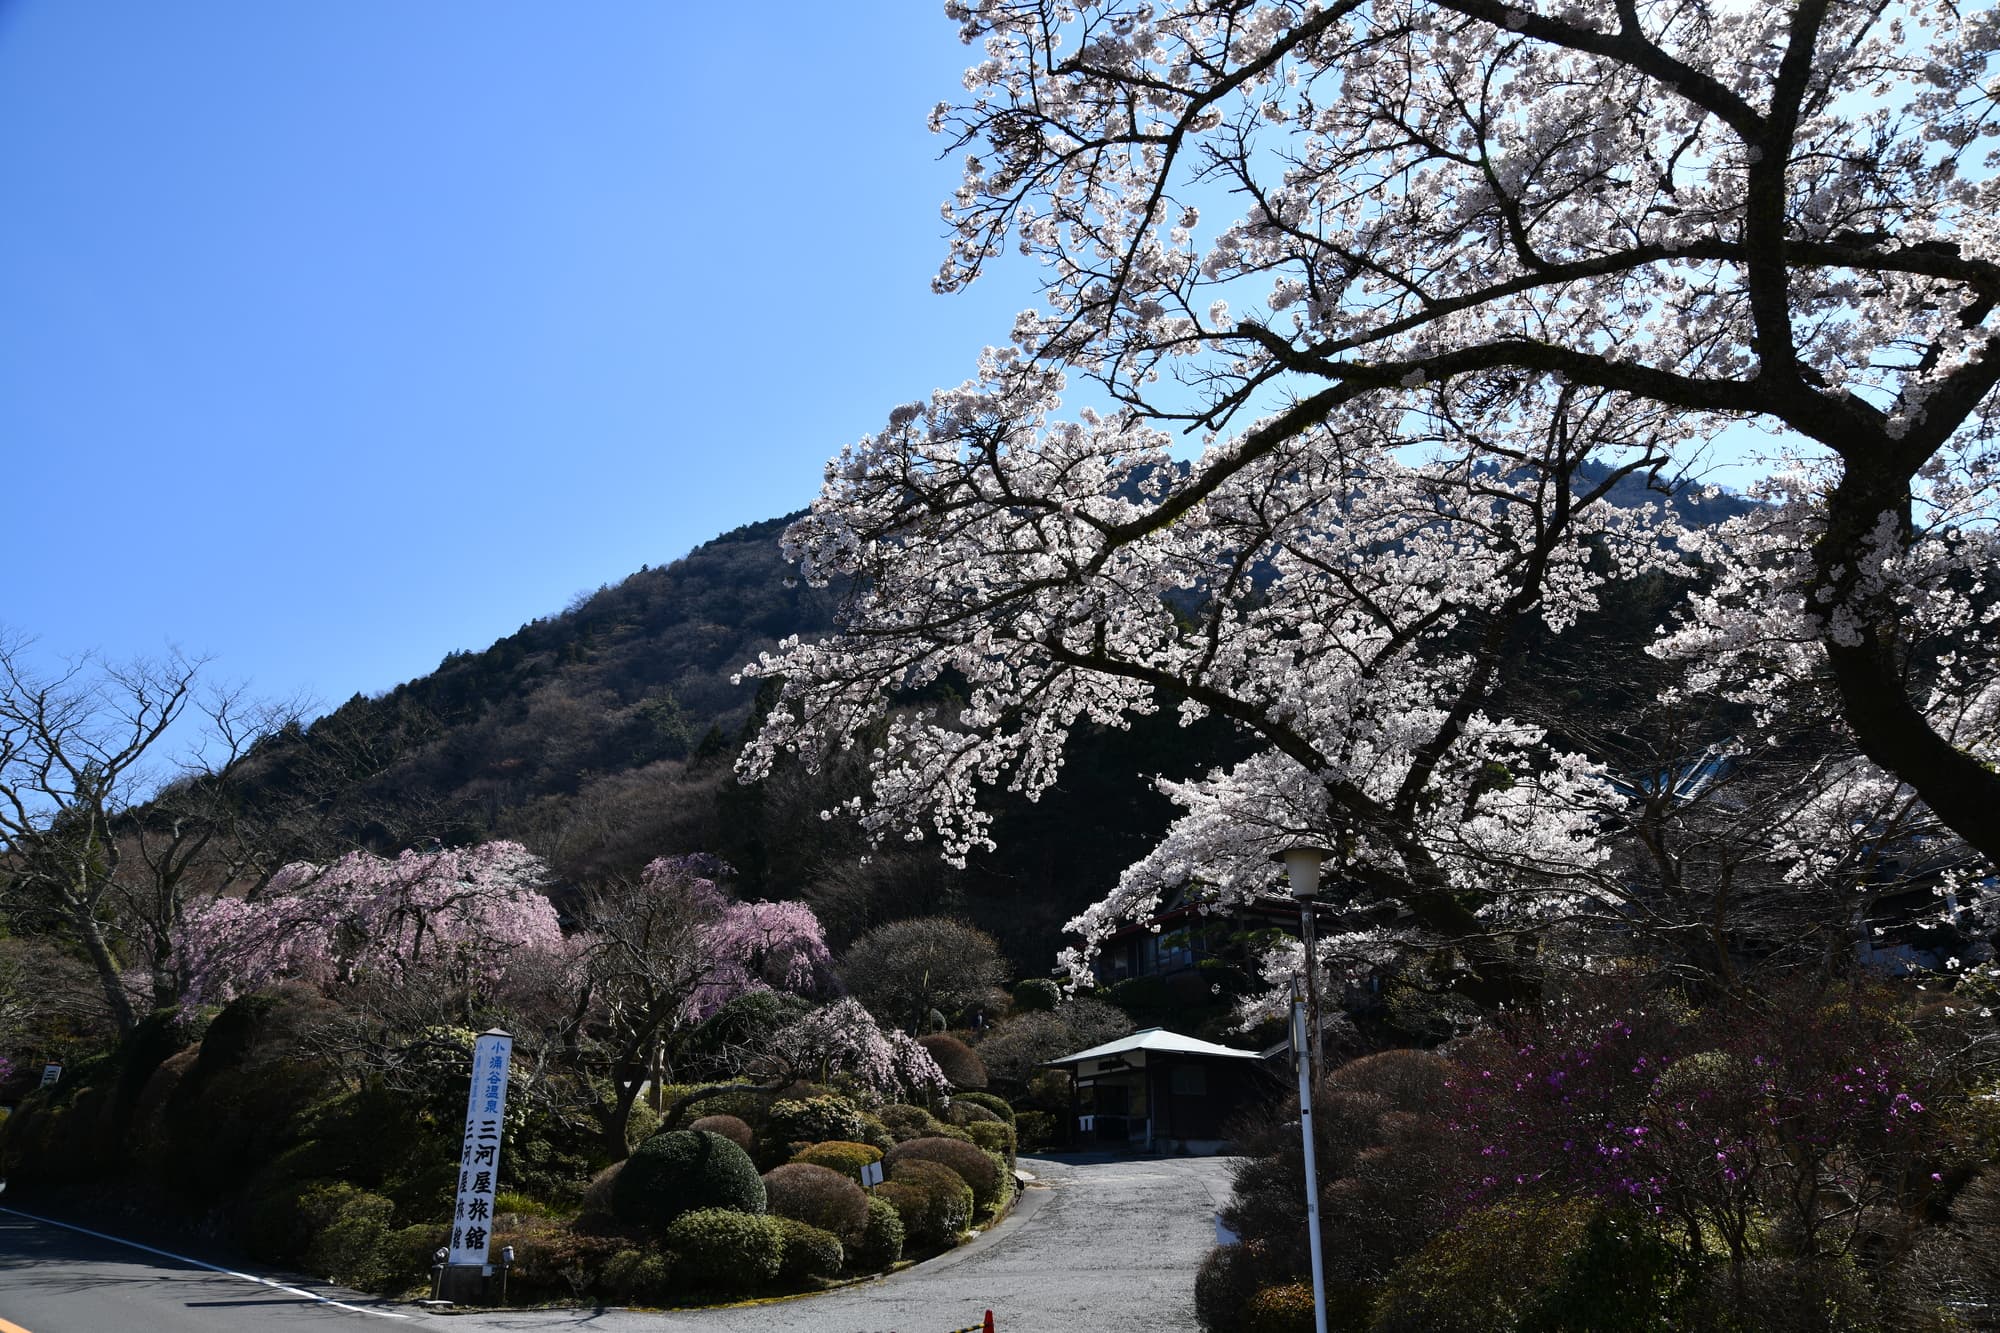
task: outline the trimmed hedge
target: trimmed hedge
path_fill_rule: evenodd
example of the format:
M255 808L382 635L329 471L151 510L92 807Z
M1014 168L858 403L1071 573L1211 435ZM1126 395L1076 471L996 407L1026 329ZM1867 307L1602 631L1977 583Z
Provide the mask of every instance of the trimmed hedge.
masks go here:
M764 1185L748 1155L734 1143L718 1134L702 1131L672 1131L656 1135L640 1146L627 1160L611 1186L612 1211L621 1221L656 1228L668 1227L684 1214L700 1210L727 1209L746 1214L762 1214L767 1204Z
M815 1144L795 1155L791 1162L823 1166L840 1172L855 1182L860 1183L862 1167L882 1160L885 1151L867 1143L836 1141Z
M1054 1142L1057 1125L1055 1115L1037 1109L1018 1112L1016 1119L1017 1151L1036 1152Z
M872 1195L867 1198L868 1219L860 1241L848 1250L848 1262L853 1271L863 1273L882 1271L891 1267L901 1259L905 1238L905 1226L895 1206L887 1199Z
M973 1191L956 1172L941 1164L918 1158L907 1158L890 1166L891 1179L877 1190L877 1197L887 1198L895 1207L904 1225L907 1243L916 1249L932 1249L952 1246L972 1222Z
M835 1140L858 1141L864 1131L860 1110L844 1098L823 1094L800 1100L779 1100L770 1107L763 1131L764 1141L772 1143L799 1141L815 1143Z
M960 1039L945 1033L934 1033L918 1037L918 1042L931 1056L954 1089L981 1089L988 1085L988 1072L983 1061L973 1049Z
M978 1123L1005 1123L999 1115L987 1107L967 1101L961 1096L954 1096L946 1116L950 1123L961 1128L967 1128Z
M784 1260L785 1232L781 1219L716 1208L704 1208L682 1214L667 1228L663 1239L678 1272L694 1285L727 1294L747 1292L770 1284L779 1276Z
M1232 1326L1244 1333L1311 1333L1315 1327L1315 1304L1313 1288L1309 1283L1295 1282L1260 1289L1253 1293L1242 1308L1239 1322Z
M860 1185L837 1170L809 1163L795 1162L774 1169L763 1177L770 1212L810 1224L849 1242L858 1240L868 1221L867 1198Z
M839 1274L845 1263L845 1250L840 1238L831 1232L794 1217L776 1216L775 1220L782 1230L783 1242L780 1277L790 1283L802 1283L815 1279L831 1279Z
M999 1118L1011 1124L1016 1120L1016 1110L1002 1097L988 1092L971 1091L953 1094L952 1101L954 1106L964 1102L986 1108L994 1113Z
M753 1132L749 1124L739 1117L726 1114L710 1114L695 1119L687 1126L690 1131L718 1133L746 1151L750 1151L753 1140Z
M976 1123L966 1127L975 1145L988 1152L998 1154L1011 1167L1017 1156L1017 1141L1014 1125L1002 1122Z
M1252 1247L1240 1243L1213 1247L1200 1264L1195 1278L1194 1297L1196 1317L1204 1333L1236 1333L1245 1306L1258 1288L1258 1252Z
M954 1171L972 1190L975 1207L985 1210L1004 1200L1004 1165L988 1152L975 1144L942 1137L926 1137L900 1143L884 1157L892 1174L898 1164L914 1159L935 1162Z
M633 1249L618 1251L604 1266L598 1281L602 1291L620 1301L645 1304L663 1302L671 1298L673 1273L671 1259L661 1252Z
M1054 1011L1060 1003L1062 996L1061 988L1057 982L1047 978L1029 978L1021 981L1013 988L1011 1010L1016 1013Z
M876 1115L898 1144L913 1139L940 1136L947 1127L923 1107L899 1103L885 1106Z

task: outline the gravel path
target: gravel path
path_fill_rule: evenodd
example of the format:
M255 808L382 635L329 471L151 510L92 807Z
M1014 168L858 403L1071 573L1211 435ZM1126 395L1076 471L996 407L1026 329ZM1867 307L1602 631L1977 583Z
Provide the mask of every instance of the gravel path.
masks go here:
M727 1309L646 1314L624 1311L554 1311L467 1315L449 1321L455 1327L516 1331L572 1329L622 1333L939 1333L978 1324L987 1308L995 1312L996 1333L1194 1333L1192 1287L1195 1268L1214 1240L1212 1213L1228 1198L1228 1158L1022 1158L1021 1167L1036 1178L1011 1217L990 1233L948 1255L895 1275L817 1296Z

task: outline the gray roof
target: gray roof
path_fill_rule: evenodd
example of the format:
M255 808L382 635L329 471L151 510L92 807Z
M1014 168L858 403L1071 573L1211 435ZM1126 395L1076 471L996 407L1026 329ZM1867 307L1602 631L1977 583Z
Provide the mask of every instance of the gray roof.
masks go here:
M1043 1063L1050 1066L1064 1065L1140 1052L1168 1055L1257 1059L1261 1058L1258 1052L1228 1047L1175 1033L1157 1027L1140 1030L1126 1037Z

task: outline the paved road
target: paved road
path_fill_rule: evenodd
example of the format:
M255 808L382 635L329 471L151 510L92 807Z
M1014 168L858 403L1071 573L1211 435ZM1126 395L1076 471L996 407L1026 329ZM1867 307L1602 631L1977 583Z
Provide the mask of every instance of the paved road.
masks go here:
M557 1311L465 1317L453 1324L462 1333L473 1327L516 1333L567 1330L589 1333L937 1333L977 1324L986 1309L995 1311L997 1333L1192 1333L1197 1327L1191 1302L1194 1270L1214 1240L1212 1215L1228 1196L1227 1158L1057 1160L1023 1158L1022 1166L1038 1178L1007 1222L966 1247L905 1272L819 1296L727 1309L657 1314L603 1311Z
M612 1310L434 1313L407 1306L387 1306L316 1284L307 1288L207 1270L195 1261L129 1248L0 1210L0 1333L10 1324L29 1333L405 1333L825 1333L940 1333L978 1323L987 1308L995 1312L997 1333L1193 1333L1192 1284L1195 1268L1213 1240L1212 1214L1228 1195L1227 1159L1022 1159L1037 1180L1007 1222L957 1251L904 1272L818 1296L716 1310L655 1313Z
M451 1327L443 1321L321 1286L310 1289L211 1270L197 1261L154 1250L139 1249L36 1220L13 1211L0 1211L0 1330L33 1333L301 1333L395 1333L399 1330L437 1330Z

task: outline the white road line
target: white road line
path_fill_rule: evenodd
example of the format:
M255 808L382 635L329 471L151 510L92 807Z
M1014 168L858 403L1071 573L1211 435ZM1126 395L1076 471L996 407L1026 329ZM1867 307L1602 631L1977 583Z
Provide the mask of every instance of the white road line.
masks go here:
M412 1318L405 1314L351 1305L302 1289L285 1285L274 1280L231 1270L196 1259L73 1224L8 1208L0 1208L0 1212L42 1224L62 1228L115 1244L146 1252L240 1280L264 1286L314 1302L357 1313L398 1320Z

